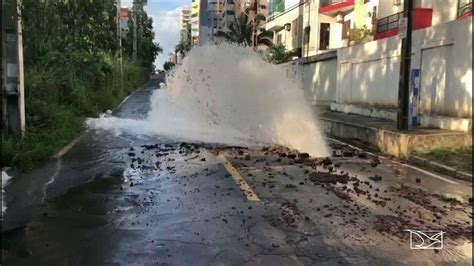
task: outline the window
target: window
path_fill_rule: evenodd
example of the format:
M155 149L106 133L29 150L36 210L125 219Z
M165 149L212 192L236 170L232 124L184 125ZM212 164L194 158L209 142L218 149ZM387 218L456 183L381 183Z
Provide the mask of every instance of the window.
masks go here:
M297 35L298 27L298 20L296 19L292 21L291 26L292 36L296 36Z
M348 39L350 35L350 27L351 21L349 20L345 21L344 21L342 29L342 39Z
M277 38L276 42L277 44L281 44L282 42L282 35L281 34L277 34Z
M325 50L329 49L330 33L330 24L328 23L320 23L320 37L319 50Z
M307 45L309 44L310 38L310 26L307 26L304 30L304 44Z

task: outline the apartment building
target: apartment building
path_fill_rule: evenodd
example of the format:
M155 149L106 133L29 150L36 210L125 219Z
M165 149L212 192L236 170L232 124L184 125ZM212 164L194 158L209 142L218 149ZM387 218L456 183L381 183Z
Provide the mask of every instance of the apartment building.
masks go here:
M315 55L330 50L397 35L399 22L403 15L403 0L285 0L270 0L270 13L266 23L266 30L273 32L273 43L282 43L295 55L305 57ZM414 17L413 28L415 30L433 26L442 23L472 16L472 0L414 0L413 19Z
M191 7L183 7L180 12L180 31L186 30L188 29L188 25L191 25Z
M302 23L304 12L304 7L305 1L301 0L269 0L269 16L267 17L265 26L266 30L272 33L273 37L273 44L283 44L289 50L292 55L297 56L301 55L302 43Z
M224 0L209 0L208 5L208 11L209 15L208 18L211 28L210 27L211 35L211 39L214 39L214 35L219 31L222 30L223 24L222 19L222 15L224 8Z
M227 32L230 28L232 24L237 23L237 18L240 17L241 13L240 5L243 0L224 0L223 9L221 13L222 23L222 29Z
M195 45L199 45L199 22L200 0L192 0L191 13L191 30L192 44Z
M265 26L266 22L265 19L261 20L256 15L260 15L266 18L268 15L268 6L269 0L242 0L239 7L242 16L246 16L246 20L245 20L248 24L252 26L253 30L251 38L251 43L253 47L257 46L259 42L258 36L265 32Z

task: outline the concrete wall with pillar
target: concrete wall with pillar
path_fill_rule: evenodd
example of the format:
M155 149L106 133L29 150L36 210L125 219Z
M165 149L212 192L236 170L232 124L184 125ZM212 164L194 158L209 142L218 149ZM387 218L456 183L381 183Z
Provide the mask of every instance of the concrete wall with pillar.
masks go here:
M300 80L310 102L314 104L329 104L332 110L395 120L398 106L398 88L400 61L400 39L397 35L383 39L338 49L329 53L337 53L337 58L323 58L325 54L320 54L315 57L310 57L296 62L281 64L288 69L288 74ZM417 111L421 126L463 131L472 131L472 18L468 17L414 31L411 69L420 69L420 94L417 106Z
M25 117L24 94L23 59L23 47L20 9L16 0L7 0L2 2L2 81L2 133L8 133L23 134L25 130Z

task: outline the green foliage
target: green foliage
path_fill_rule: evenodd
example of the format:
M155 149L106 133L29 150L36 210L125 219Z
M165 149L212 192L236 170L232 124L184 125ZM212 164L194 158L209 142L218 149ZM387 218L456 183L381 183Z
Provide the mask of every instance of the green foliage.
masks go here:
M258 13L253 21L249 21L247 15L243 13L240 17L235 17L234 23L230 24L228 31L217 31L215 36L224 38L230 42L252 46L252 37L253 33L257 30L261 23L266 19L264 15Z
M23 0L22 12L25 62L25 96L26 118L26 136L22 139L2 134L2 147L1 164L13 166L22 170L28 170L42 162L69 142L82 130L84 117L93 116L108 109L113 109L125 96L129 94L147 79L155 58L162 49L153 40L152 21L142 9L137 23L139 31L137 61L131 61L131 43L124 43L122 72L117 60L118 51L117 26L115 21L116 9L114 0ZM128 41L133 37L127 36Z
M368 29L366 25L365 24L362 28L350 29L349 34L349 39L352 44L359 44L368 41L370 41L372 37L372 32Z
M289 60L290 56L288 51L284 45L282 44L275 44L271 46L270 46L267 51L267 59L271 62L275 64L278 64L283 63Z
M172 62L168 61L164 63L163 67L165 71L168 71L174 67L176 65Z

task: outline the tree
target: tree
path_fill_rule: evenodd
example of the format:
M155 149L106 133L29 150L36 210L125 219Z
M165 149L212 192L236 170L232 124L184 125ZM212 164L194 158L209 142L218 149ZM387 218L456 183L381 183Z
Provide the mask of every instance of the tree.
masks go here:
M137 60L141 65L145 67L149 70L153 70L153 65L154 59L157 55L163 51L159 44L154 42L155 35L153 31L153 20L150 16L149 18L142 5L138 5L134 10L138 13L134 16L131 14L129 14L129 26L130 30L127 35L123 42L125 52L131 59L133 51L133 29L136 23L137 41ZM133 21L134 17L136 17L137 22L134 24Z
M252 46L252 37L257 30L261 22L266 20L265 16L261 14L257 14L254 21L248 21L248 17L246 14L242 14L238 19L234 14L234 23L231 23L227 31L217 31L216 36L225 38L227 41Z
M168 61L166 61L163 66L164 70L167 71L168 71L174 67L176 65L172 62Z
M289 53L285 46L282 44L275 44L271 46L270 46L267 51L267 59L271 62L277 64L279 64L288 61L289 57Z

